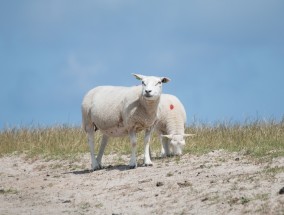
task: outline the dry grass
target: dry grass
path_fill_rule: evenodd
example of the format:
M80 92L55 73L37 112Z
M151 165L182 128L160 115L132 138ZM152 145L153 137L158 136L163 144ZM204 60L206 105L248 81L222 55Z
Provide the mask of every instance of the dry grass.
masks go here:
M268 121L256 120L242 124L230 123L223 122L212 125L196 123L186 129L188 133L193 133L197 134L195 137L187 139L187 143L184 153L202 154L213 150L222 149L230 151L236 151L257 157L275 157L284 155L284 118L280 121L270 120ZM63 158L76 157L79 153L84 153L89 151L86 134L81 128L68 126L43 127L39 127L33 128L21 128L5 129L0 132L0 156L13 153L25 153L30 156L43 156L53 158ZM125 154L130 154L130 144L129 140L126 136L125 138L111 138L105 153L108 154L112 153ZM160 154L160 144L155 134L152 138L151 149L155 156ZM138 153L143 154L143 132L138 135ZM100 135L96 135L96 142L100 140Z
M196 133L198 136L189 141L189 143L186 148L185 152L201 153L205 153L212 150L220 149L224 149L229 151L233 151L242 152L245 154L250 155L257 157L270 156L284 156L284 118L280 121L271 120L267 121L259 120L255 120L251 122L247 122L243 124L231 123L218 123L212 126L209 126L205 124L194 125L186 129L188 133Z

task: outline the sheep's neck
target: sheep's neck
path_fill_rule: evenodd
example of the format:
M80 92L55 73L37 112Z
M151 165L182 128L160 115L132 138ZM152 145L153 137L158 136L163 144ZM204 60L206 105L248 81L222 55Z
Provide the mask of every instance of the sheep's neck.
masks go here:
M179 116L173 115L169 114L168 116L167 114L167 122L169 123L166 123L166 130L167 134L177 134L181 135L184 134L184 124L180 122L183 122L183 119Z
M141 102L144 107L147 114L152 115L156 115L157 113L159 103L160 99L159 97L157 100L146 100L143 96L141 97L140 98Z

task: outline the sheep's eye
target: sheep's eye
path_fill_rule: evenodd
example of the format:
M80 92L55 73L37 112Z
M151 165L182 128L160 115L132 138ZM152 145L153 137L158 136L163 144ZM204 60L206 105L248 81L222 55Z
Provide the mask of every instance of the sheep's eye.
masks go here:
M161 85L162 82L160 80L156 85L157 87L157 85Z
M143 81L142 80L142 85L145 86L146 86L145 82Z

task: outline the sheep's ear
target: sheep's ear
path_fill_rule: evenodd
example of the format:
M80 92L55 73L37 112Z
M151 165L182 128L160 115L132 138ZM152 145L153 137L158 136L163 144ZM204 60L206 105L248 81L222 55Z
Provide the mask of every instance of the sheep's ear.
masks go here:
M163 137L167 137L165 138L172 139L173 137L173 135L160 135Z
M132 73L133 76L137 78L135 79L141 80L145 77L144 76L139 74Z
M184 137L190 137L195 136L195 134L183 134Z
M162 83L166 83L172 80L166 77L161 77L161 79Z

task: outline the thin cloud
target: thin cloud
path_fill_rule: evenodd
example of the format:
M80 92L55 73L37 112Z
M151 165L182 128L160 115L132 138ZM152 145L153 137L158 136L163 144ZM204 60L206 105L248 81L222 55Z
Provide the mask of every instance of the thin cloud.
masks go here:
M81 89L85 90L89 87L93 85L94 85L94 81L95 81L98 74L106 72L107 70L106 66L101 63L98 62L94 63L95 62L89 63L84 63L80 62L80 61L76 55L72 54L70 54L67 59L66 64L66 68L62 71L63 76L69 80L73 86L79 90Z

